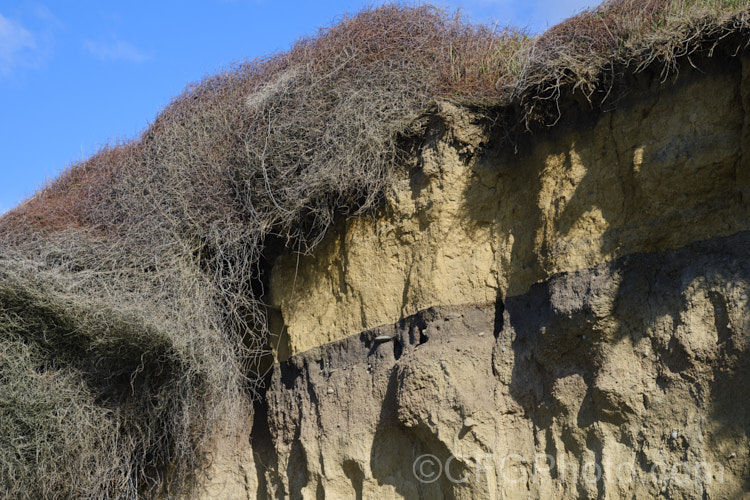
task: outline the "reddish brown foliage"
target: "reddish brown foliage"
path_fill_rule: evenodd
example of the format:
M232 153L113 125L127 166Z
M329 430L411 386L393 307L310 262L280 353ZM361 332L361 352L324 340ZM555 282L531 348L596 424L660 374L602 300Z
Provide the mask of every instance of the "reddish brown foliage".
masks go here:
M97 211L111 202L107 196L114 181L125 166L133 163L138 151L138 142L116 146L107 146L82 163L75 164L31 198L12 210L0 220L0 233L6 233L59 231L67 229L94 229Z
M585 11L549 29L535 40L535 48L545 54L552 56L562 50L572 50L582 58L601 55L623 48L625 42L634 34L650 30L656 27L659 19L663 19L673 3L669 0L614 0L592 10Z

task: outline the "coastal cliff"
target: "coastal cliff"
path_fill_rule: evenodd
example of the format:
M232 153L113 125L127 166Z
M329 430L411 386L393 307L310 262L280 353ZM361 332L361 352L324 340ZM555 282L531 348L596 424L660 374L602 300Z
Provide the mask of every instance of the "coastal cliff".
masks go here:
M350 498L729 498L746 492L750 467L747 377L750 279L750 161L747 156L750 61L745 58L706 63L700 71L685 71L675 83L643 78L612 111L581 111L513 151L494 147L498 139L475 111L444 102L425 117L425 134L411 167L394 186L380 215L343 221L310 256L285 255L276 259L270 281L281 334L266 403L258 407L250 440L255 459L246 471L251 497Z
M750 360L750 57L750 8L745 0L609 0L533 37L519 30L477 25L433 7L391 4L363 11L296 43L288 52L246 62L189 86L133 141L103 147L0 218L0 498L290 498L294 499L739 498L750 492Z

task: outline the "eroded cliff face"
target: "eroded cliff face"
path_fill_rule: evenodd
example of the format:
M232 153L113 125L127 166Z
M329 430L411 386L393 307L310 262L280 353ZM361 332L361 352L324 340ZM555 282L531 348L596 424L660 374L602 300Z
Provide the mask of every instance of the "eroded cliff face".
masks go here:
M536 134L517 153L501 138L482 126L480 117L444 102L429 125L416 168L404 175L388 198L384 215L374 220L350 219L311 257L287 256L276 261L271 284L271 301L280 307L288 332L291 355L399 319L431 306L485 303L526 292L530 286L557 273L583 269L632 253L677 248L690 242L730 234L750 228L746 201L750 188L750 170L743 159L747 130L748 68L737 60L714 67L708 75L685 77L675 85L659 85L658 81L633 89L613 111L564 121L545 135Z
M733 498L747 489L750 396L744 380L750 371L747 354L750 232L687 246L679 250L630 256L586 270L559 274L521 294L489 306L432 308L403 320L296 356L276 372L269 394L270 433L274 452L267 457L266 487L281 496L341 498L652 498L662 493L670 498ZM376 336L394 336L391 342L377 343Z
M676 83L637 79L612 112L569 112L556 127L512 147L480 115L444 102L426 120L425 139L410 171L403 173L379 217L344 221L311 256L284 255L276 260L271 279L271 300L280 311L277 328L283 332L266 401L257 408L250 445L229 447L246 454L241 475L218 474L210 487L253 498L654 498L733 498L750 490L750 394L745 381L750 373L748 296L750 292L750 128L750 60L737 58L703 65L701 71L684 72Z

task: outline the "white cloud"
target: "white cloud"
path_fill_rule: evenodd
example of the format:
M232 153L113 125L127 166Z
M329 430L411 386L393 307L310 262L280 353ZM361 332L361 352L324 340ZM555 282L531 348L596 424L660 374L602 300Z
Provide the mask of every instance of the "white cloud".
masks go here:
M48 8L42 5L35 5L33 8L33 15L39 20L46 24L48 28L55 29L59 29L64 27L64 23Z
M84 46L91 54L103 61L125 61L135 63L142 63L153 59L153 55L142 51L129 42L118 40L111 42L95 42L90 40L85 42Z
M34 66L39 62L38 45L36 37L19 23L5 17L0 14L0 76L7 76L13 73L16 68L23 67Z

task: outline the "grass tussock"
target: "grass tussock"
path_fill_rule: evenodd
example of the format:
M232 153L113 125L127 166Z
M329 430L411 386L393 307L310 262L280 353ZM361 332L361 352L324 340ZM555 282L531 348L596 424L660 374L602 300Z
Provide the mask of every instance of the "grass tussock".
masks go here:
M551 28L537 38L519 55L523 60L524 68L514 86L512 98L520 104L527 127L535 124L553 125L560 117L558 102L563 94L581 93L592 105L599 106L619 92L615 88L624 75L648 71L657 74L662 81L678 75L682 65L694 65L692 58L700 56L712 57L716 49L735 56L748 45L750 3L746 0L614 0L583 12Z
M630 71L656 71L662 76L673 74L695 54L745 47L748 37L748 2L712 1L620 0L586 11L534 39L515 29L473 25L434 8L391 5L362 12L299 42L286 53L243 63L192 85L166 107L153 124L132 142L107 147L69 170L27 202L0 219L0 423L0 495L33 498L171 496L191 494L210 465L209 444L220 434L237 433L262 382L261 359L269 351L264 286L271 248L310 253L336 218L374 210L403 158L413 122L437 99L520 110L506 127L547 125L555 122L559 97L579 91L593 103L605 102L619 76Z

